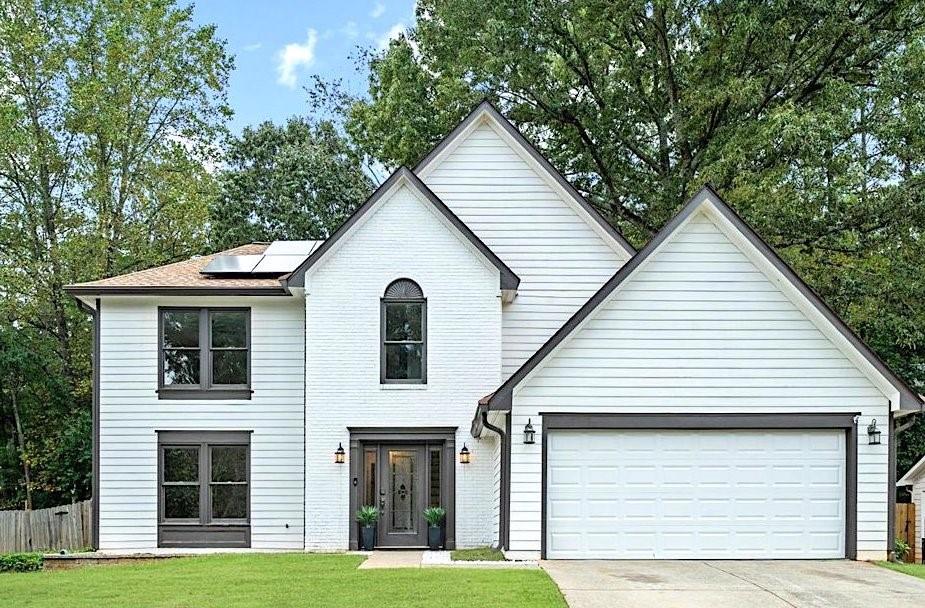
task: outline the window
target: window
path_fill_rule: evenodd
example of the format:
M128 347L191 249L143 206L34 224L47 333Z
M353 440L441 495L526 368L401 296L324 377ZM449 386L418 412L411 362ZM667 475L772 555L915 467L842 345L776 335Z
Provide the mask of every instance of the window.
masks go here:
M387 288L381 302L382 343L381 348L381 383L426 383L426 302L422 290L415 282L408 279L399 279L390 284Z
M246 432L228 431L163 431L159 434L159 546L224 546L216 543L229 542L231 547L249 543L249 504L250 434Z
M224 308L160 308L160 323L159 398L195 399L200 398L250 398L250 309Z

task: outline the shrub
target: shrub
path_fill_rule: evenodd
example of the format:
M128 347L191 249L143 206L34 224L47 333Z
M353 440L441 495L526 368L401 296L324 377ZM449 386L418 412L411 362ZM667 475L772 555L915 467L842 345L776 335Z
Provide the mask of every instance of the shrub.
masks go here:
M430 507L424 510L423 514L425 519L430 526L440 526L446 515L446 510L442 507L436 506L438 507Z
M901 562L905 560L911 549L910 545L900 538L896 538L894 542L894 551L895 559Z
M11 553L7 554L0 554L0 572L28 572L41 570L43 565L43 555L40 553Z
M370 526L375 525L379 517L379 509L371 505L367 505L360 508L357 513L356 518L359 523L364 526Z

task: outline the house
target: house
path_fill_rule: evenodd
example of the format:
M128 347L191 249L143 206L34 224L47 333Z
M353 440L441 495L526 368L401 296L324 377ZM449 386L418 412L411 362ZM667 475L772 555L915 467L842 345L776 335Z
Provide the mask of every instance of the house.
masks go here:
M638 253L490 104L482 103L414 169L398 169L328 240L258 243L161 267L67 287L94 316L94 490L100 550L147 551L180 547L330 550L357 549L356 509L368 503L382 508L376 542L380 547L424 546L423 507L444 505L447 547L499 544L514 558L886 558L893 535L894 419L922 409L920 397L885 366L709 187L702 190Z
M913 465L897 483L897 487L905 487L909 490L916 515L914 523L913 538L918 539L918 546L913 548L918 557L917 561L925 563L925 457Z

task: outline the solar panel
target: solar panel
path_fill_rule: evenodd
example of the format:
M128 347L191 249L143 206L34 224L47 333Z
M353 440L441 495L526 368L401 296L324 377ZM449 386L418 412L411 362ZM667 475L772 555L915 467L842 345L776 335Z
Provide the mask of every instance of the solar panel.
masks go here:
M260 255L223 255L213 257L209 264L200 272L203 274L250 274L264 256Z
M306 259L307 255L265 255L252 271L254 273L288 273L294 270Z
M265 256L308 256L311 252L321 241L309 240L304 241L275 241L271 243L264 253Z

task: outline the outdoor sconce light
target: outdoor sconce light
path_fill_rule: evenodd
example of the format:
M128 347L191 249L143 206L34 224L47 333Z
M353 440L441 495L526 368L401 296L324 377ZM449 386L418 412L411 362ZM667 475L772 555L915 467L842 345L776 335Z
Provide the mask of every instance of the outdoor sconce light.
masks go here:
M459 462L462 464L470 464L470 452L465 443L459 453Z
M528 419L528 422L524 428L524 435L523 444L535 444L535 431L531 423L531 419Z
M874 419L868 427L867 431L869 439L869 445L880 445L881 431L877 427L876 419Z
M345 451L340 441L338 447L334 454L335 458L334 462L337 464L345 464Z

